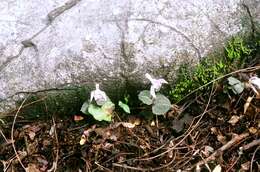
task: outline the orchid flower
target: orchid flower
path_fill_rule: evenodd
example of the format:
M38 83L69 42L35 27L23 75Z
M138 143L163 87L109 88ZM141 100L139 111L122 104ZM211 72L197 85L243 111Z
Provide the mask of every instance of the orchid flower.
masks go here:
M150 93L153 98L156 98L156 96L155 92L158 92L160 89L163 83L164 85L164 83L167 84L169 83L165 80L161 78L160 79L156 79L152 78L150 74L146 73L145 76L146 78L150 80L151 84L152 84L150 89Z
M107 96L105 92L101 90L100 91L99 84L97 84L95 85L96 89L92 91L91 92L90 99L90 103L94 98L97 103L99 102L103 102L107 101Z
M257 77L257 76L253 76L255 77L251 77L249 80L249 84L250 82L251 87L256 94L258 95L260 93L256 90L260 90L260 78Z

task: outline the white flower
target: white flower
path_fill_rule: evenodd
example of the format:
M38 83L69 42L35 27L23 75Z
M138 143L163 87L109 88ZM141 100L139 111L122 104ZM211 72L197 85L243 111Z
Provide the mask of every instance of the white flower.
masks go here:
M90 103L93 99L94 97L95 101L99 104L99 102L103 102L107 101L107 96L105 92L99 89L99 84L96 84L96 89L92 91L91 92L90 99Z
M257 76L253 76L255 77L251 77L249 80L249 84L250 82L251 87L256 94L258 94L260 93L256 90L260 90L260 78L257 77Z
M250 78L250 82L256 87L258 88L256 89L260 89L260 78L259 78L256 76Z
M158 92L160 89L162 85L162 84L166 83L167 84L169 83L165 80L161 78L160 79L156 79L152 78L150 74L146 73L145 76L148 80L149 79L152 84L150 89L150 93L153 98L156 98L156 96L155 92Z

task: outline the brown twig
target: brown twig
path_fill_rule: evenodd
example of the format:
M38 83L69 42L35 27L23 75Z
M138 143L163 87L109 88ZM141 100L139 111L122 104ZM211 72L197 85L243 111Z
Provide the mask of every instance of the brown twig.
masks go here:
M7 139L1 129L0 128L0 133L4 139L6 143L9 143Z
M113 171L101 165L97 162L95 162L96 165L102 169L102 171L105 170L109 172L113 172Z
M250 172L252 172L253 168L253 164L254 158L256 153L260 147L259 145L255 151L254 151L250 164Z
M247 133L243 133L239 135L237 135L232 139L224 145L217 150L207 158L204 160L200 161L196 164L190 169L187 169L188 171L194 168L194 167L203 165L206 162L212 161L216 159L216 157L223 153L224 151L229 149L233 146L240 142L244 139L248 137L251 134Z
M260 139L256 140L255 140L248 144L243 146L243 148L242 146L243 150L247 150L253 147L258 145L259 147L260 143Z
M56 151L56 155L55 162L53 162L53 164L51 168L52 169L47 170L47 172L51 172L52 171L56 172L57 168L58 161L59 157L59 143L57 134L56 125L54 118L52 117L54 132L54 133L56 144L56 148L57 146Z
M233 169L234 166L238 161L241 157L241 155L238 155L240 156L236 158L235 162L231 164L231 165L226 172L228 172Z
M13 149L15 153L17 159L25 171L27 171L21 160L19 155L16 150L14 139L14 127L16 120L16 119L18 115L18 114L22 108L23 106L23 105L27 99L28 98L25 98L20 106L17 111L14 117L14 118L11 130L11 140Z

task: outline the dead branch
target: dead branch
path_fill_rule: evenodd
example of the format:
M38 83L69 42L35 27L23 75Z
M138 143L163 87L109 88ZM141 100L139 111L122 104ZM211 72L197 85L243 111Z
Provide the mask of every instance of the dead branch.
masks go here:
M247 150L253 147L258 145L259 147L260 143L260 139L256 140L255 140L248 144L243 146L243 148L242 146L243 150Z
M207 158L201 161L199 161L199 162L189 169L187 169L187 171L191 170L195 167L198 167L210 161L211 161L215 160L218 156L224 153L224 151L225 151L236 145L238 143L249 136L250 134L246 132L247 133L243 133L239 135L237 135L232 139L224 145L217 150Z
M19 155L17 151L14 142L15 144L14 139L14 127L16 120L16 119L18 115L18 114L22 108L23 106L23 105L27 99L28 98L25 98L20 106L17 111L14 118L11 130L11 140L13 149L15 153L17 159L25 171L27 171L21 160Z

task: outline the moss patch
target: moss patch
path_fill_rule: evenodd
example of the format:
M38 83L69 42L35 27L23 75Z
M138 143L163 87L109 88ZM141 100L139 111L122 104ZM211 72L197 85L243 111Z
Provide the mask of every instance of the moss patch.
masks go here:
M259 32L253 35L243 37L243 36L239 35L235 36L230 39L225 46L224 50L221 50L220 53L214 53L203 59L201 62L191 69L190 65L183 63L180 67L177 73L178 73L176 83L173 88L170 92L170 95L173 101L177 102L181 100L181 99L192 91L210 82L215 79L228 73L244 67L254 65L258 63L257 60L259 56L260 42L260 34ZM205 91L209 88L204 88L200 91Z

